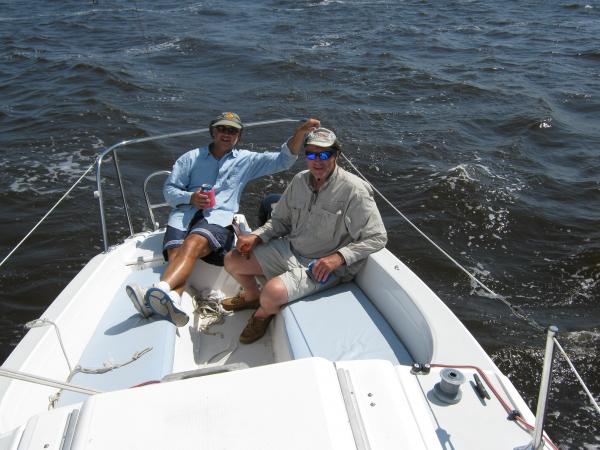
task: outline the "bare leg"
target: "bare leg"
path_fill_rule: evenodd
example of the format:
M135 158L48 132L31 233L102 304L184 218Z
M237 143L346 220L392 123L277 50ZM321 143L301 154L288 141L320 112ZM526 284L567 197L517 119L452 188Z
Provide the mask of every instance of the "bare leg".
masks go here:
M260 297L260 306L255 313L255 317L261 318L265 318L278 313L282 305L288 302L288 294L287 289L283 281L278 276L268 281L263 288Z
M248 344L262 338L267 331L269 324L274 316L280 311L282 305L288 301L288 294L284 283L279 276L268 281L263 288L260 297L260 306L250 318L246 326L242 332L239 339L241 343Z
M244 290L244 300L249 301L259 298L260 294L259 286L255 278L256 275L263 275L262 268L253 254L251 254L249 259L242 255L236 250L234 249L225 256L225 270L231 274L238 282Z
M180 247L176 247L167 250L168 257L168 261L171 262L175 260L179 251ZM181 286L180 288L174 289L181 297L182 294L185 286Z
M167 250L168 260L169 262L174 260L176 257L179 251L180 247L175 247Z
M184 241L182 246L178 248L173 252L169 250L169 263L160 280L167 282L171 288L181 294L187 280L193 269L195 263L198 258L205 257L212 251L207 239L203 236L196 234L190 234Z

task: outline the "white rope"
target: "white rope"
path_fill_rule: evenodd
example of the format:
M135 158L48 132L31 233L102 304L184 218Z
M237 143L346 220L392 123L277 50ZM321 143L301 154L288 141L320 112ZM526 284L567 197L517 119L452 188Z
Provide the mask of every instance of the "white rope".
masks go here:
M235 313L224 309L221 303L225 298L225 294L219 290L212 290L209 288L205 288L192 297L194 307L194 311L198 316L198 331L207 335L225 337L223 333L219 331L210 333L209 329L212 325L222 323L226 316L230 316ZM204 364L205 367L223 365L237 349L239 345L233 339L227 347L211 356Z
M574 374L588 396L592 404L598 413L600 414L600 408L590 391L576 369L568 356L556 338L553 338L554 342L557 346L569 365Z
M77 365L73 370L69 378L70 380L76 373L93 374L103 374L110 371L115 370L132 363L141 357L145 354L153 349L153 347L148 347L140 351L136 351L129 360L123 363L114 363L110 361L104 362L102 367L96 368L87 368Z
M223 338L223 333L219 332L215 333L210 333L209 328L215 324L222 323L225 317L233 314L233 312L225 310L220 303L225 299L225 294L219 290L212 290L208 288L207 289L203 289L196 295L192 297L194 307L194 311L198 316L198 331L204 334L211 335L221 335Z
M56 203L38 222L29 232L13 249L0 263L0 268L12 255L39 226L69 194L81 181L89 172L94 166L97 163L94 161L90 166L83 174Z
M540 331L544 331L544 327L540 325L533 319L521 312L519 307L512 304L492 290L472 274L420 229L405 215L394 205L386 198L384 194L377 189L343 153L341 153L342 157L368 185L398 214L424 238L449 259L452 263L466 274L470 279L476 283L495 298L500 301L508 307L515 315L528 323L533 327Z

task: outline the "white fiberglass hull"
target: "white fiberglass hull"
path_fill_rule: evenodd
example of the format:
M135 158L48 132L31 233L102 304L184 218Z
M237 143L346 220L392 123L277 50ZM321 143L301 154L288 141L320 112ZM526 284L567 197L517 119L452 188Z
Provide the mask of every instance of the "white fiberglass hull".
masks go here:
M123 286L132 280L143 284L157 281L164 266L160 252L161 232L139 234L91 260L42 316L57 324L71 365L99 366L125 362L133 353L152 348L136 360L105 374L92 375L79 373L71 376L53 326L31 329L2 367L106 391L92 397L63 391L49 413L49 399L58 389L0 377L0 448L39 448L37 444L57 442L57 448L317 448L509 449L528 444L531 435L511 420L497 398L483 399L475 388L475 373L485 374L501 396L531 424L534 418L522 399L467 330L433 292L389 251L383 250L371 256L356 281L284 309L265 338L250 345L237 345L237 338L250 312L236 313L206 332L200 331L197 315L187 327L177 329L164 321L141 319L125 295ZM190 283L190 291L211 287L231 296L239 287L222 269L199 262ZM457 404L446 404L433 394L442 369L435 364L453 366L466 377ZM233 364L246 369L129 389L131 386L182 372ZM413 363L433 365L429 374L411 374ZM184 307L193 314L190 295L184 295Z

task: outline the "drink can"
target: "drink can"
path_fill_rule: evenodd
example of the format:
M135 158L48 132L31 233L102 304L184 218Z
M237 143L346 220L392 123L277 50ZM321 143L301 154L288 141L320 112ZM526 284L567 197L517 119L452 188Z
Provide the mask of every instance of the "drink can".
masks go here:
M201 191L207 195L209 199L209 203L206 208L212 208L215 206L216 202L215 195L215 191L213 185L209 184L202 184L201 187Z
M313 260L308 264L306 272L309 277L310 278L314 281L317 281L312 271L312 268L316 262L316 260ZM318 283L323 284L325 284L330 280L336 276L334 275L332 271L324 280L318 281Z

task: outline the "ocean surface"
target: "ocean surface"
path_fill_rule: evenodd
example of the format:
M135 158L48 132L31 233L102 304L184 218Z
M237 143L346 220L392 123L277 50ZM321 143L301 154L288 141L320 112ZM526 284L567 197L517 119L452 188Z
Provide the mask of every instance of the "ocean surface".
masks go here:
M204 127L218 113L233 109L247 122L313 116L335 129L344 145L346 155L393 204L472 273L542 327L558 325L560 341L597 399L600 389L600 1L557 0L539 1L302 1L280 0L196 1L136 0L0 2L0 258L6 256L91 164L101 149L123 140ZM3 362L25 333L23 323L40 316L56 296L91 257L104 250L92 172L0 269L0 358ZM535 409L545 336L474 284L417 233L383 201L378 201L389 233L389 247L443 299ZM562 358L557 356L556 375L552 384L547 430L562 449L600 449L600 419ZM169 168L183 151L208 142L205 136L137 146L120 154L137 232L150 225L143 206L142 182L151 171ZM249 184L242 206L254 225L257 206L264 192L281 192L293 173L305 166L300 160L293 170ZM245 130L243 141L245 148L273 149L290 135L295 125L289 123ZM108 170L110 240L114 244L126 237L129 231L116 196L114 173Z

